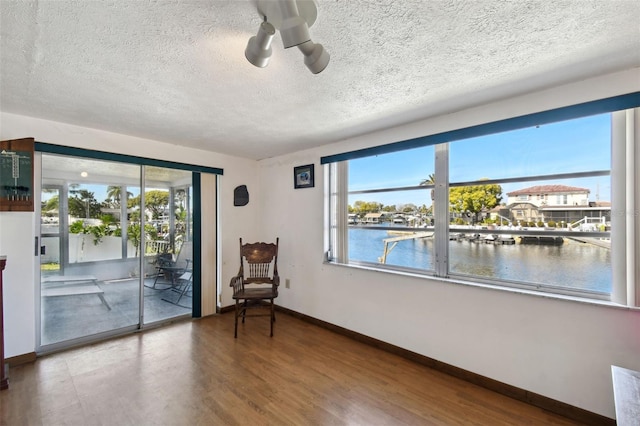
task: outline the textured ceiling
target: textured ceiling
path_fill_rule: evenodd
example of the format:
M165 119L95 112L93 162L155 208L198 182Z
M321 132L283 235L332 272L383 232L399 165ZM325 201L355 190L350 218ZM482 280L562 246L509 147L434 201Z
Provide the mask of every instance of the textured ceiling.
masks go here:
M373 0L319 0L318 19L311 29L312 39L330 51L332 61L324 72L313 76L304 66L301 52L296 48L284 50L278 33L275 37L271 62L266 69L255 68L244 59L245 43L256 33L261 20L254 1L84 0L0 0L0 110L256 159L266 158L337 141L345 138L570 81L640 65L640 1L610 0L529 1Z

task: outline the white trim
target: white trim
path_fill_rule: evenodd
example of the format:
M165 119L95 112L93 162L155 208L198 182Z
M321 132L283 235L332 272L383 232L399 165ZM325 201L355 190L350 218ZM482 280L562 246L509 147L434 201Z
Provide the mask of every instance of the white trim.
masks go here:
M35 234L38 239L38 245L42 246L41 218L42 180L42 152L34 152L34 183L33 187L34 205L34 224ZM34 269L34 279L32 284L34 289L35 321L36 328L35 330L35 352L41 348L41 338L42 318L41 314L42 310L41 285L41 260L39 250L33 263Z
M638 172L637 167L640 163L640 150L637 145L640 141L640 136L636 130L637 126L640 121L640 108L626 110L626 227L627 234L626 243L626 260L627 306L638 306L637 287L640 280L637 262L638 262L637 254L640 253L638 231L638 221L640 200L638 200L637 191L640 190L640 172Z
M448 276L449 250L449 147L449 143L441 144L435 146L435 177L434 200L432 200L432 207L434 211L435 255L434 269L437 276L444 277ZM436 202L442 200L445 202Z

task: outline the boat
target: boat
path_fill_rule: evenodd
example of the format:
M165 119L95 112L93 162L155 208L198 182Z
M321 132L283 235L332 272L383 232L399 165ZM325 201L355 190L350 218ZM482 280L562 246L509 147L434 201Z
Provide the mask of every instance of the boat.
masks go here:
M514 244L515 244L515 238L511 235L506 234L504 235L500 235L499 238L499 243L504 245L505 244L509 245Z
M473 233L475 234L464 235L464 237L467 241L472 242L478 242L480 239L480 234L476 233Z
M498 235L496 234L488 234L482 238L485 243L494 243L498 242Z

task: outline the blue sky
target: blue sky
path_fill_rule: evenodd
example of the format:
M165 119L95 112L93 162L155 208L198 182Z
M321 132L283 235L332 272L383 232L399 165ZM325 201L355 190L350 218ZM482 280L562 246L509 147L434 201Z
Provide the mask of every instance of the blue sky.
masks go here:
M450 182L470 181L485 178L494 179L600 170L609 170L611 161L610 150L611 119L610 113L588 117L454 142L450 146ZM410 186L417 185L430 174L434 174L434 146L354 160L349 162L349 190L355 190ZM590 189L590 201L610 201L610 176L536 182L526 182L502 185L504 202L508 192L536 185L558 184L581 187ZM350 204L357 200L381 202L386 205L410 203L431 205L429 191L411 191L354 195L350 197Z

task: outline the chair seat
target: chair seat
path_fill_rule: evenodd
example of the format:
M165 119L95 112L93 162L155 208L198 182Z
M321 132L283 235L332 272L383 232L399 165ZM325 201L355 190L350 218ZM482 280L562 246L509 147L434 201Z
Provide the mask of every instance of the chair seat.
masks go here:
M267 299L276 297L275 293L271 287L267 288L246 288L237 292L237 293L233 295L233 299Z

